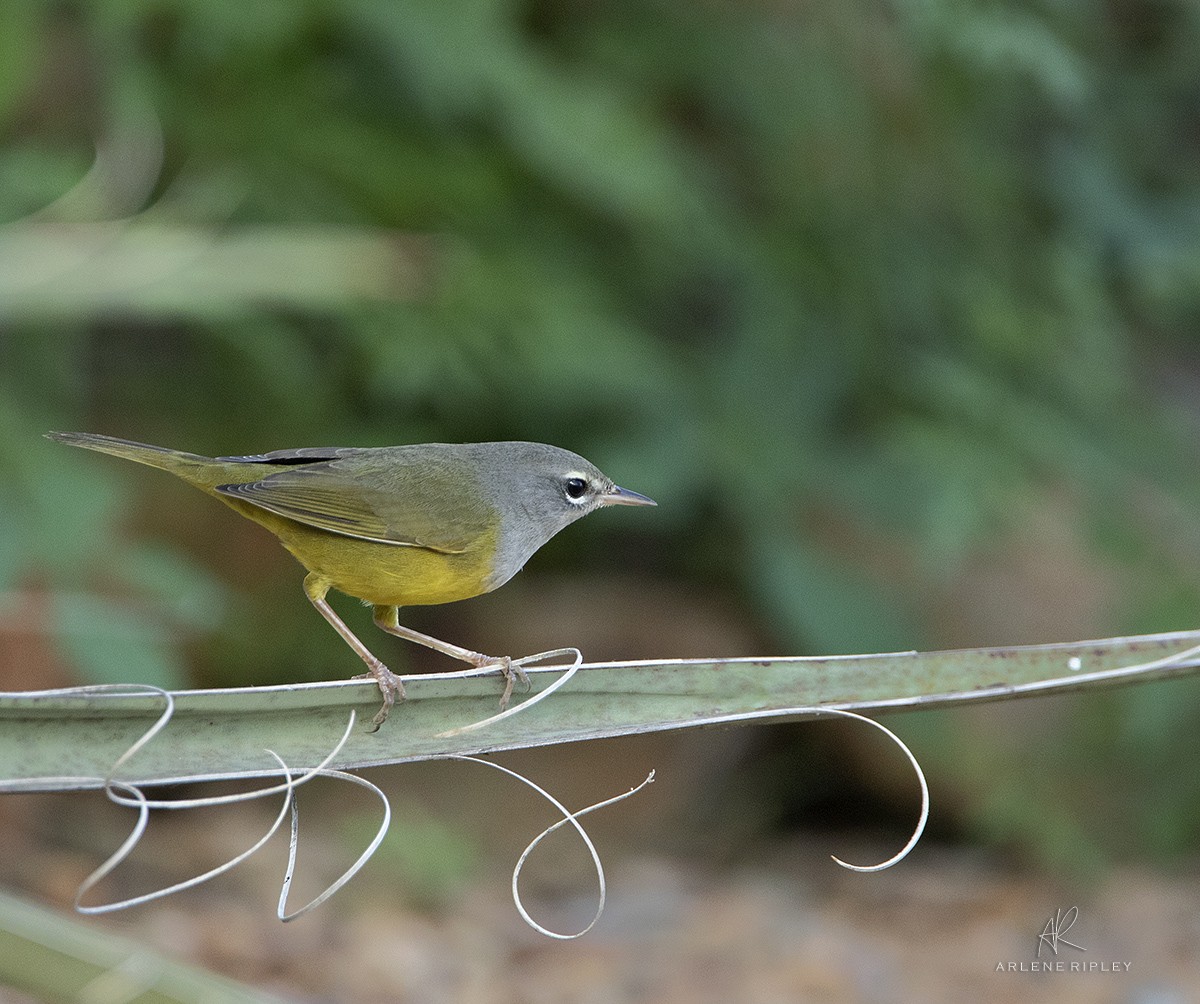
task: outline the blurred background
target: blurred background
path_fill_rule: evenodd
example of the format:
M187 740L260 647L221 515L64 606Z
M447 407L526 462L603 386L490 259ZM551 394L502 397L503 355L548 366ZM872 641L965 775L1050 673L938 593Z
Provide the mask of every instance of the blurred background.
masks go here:
M573 643L590 659L860 652L1059 641L1195 627L1200 585L1200 60L1200 12L1185 0L952 0L521 2L18 0L0 8L0 689L129 679L190 688L342 678L360 667L301 594L301 570L267 533L165 475L45 442L43 431L80 428L215 455L304 446L532 438L576 450L660 508L601 513L556 538L500 593L461 604L405 612L405 623L475 649L520 654ZM1200 968L1200 684L1187 680L1075 697L889 718L926 766L935 800L929 838L888 876L843 876L827 858L882 859L904 842L916 812L915 786L895 751L861 729L827 723L595 743L510 757L571 805L611 796L658 768L659 783L592 826L610 867L610 912L594 934L570 947L537 940L507 904L506 870L544 821L489 772L439 764L373 772L398 807L395 834L365 874L313 917L284 929L270 915L282 860L250 864L215 886L108 922L171 955L294 997L318 1000L955 999L1040 999L1046 982L993 973L997 960L1029 956L1049 914L1080 904L1082 941L1099 956L1138 959L1127 980L1058 982L1055 1000L1185 1000ZM101 797L0 799L6 883L59 909L129 825ZM269 806L164 824L161 844L123 882L179 879L250 843ZM591 916L588 864L566 839L531 881L545 909ZM312 824L316 865L353 856L370 817L333 793ZM334 604L397 672L447 669L436 657L381 637L354 601Z

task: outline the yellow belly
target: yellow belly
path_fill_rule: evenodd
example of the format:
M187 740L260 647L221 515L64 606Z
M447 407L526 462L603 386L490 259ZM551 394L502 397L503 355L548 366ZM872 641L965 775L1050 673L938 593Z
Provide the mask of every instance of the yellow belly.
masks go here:
M497 533L486 534L462 553L448 554L414 546L385 544L329 533L224 496L223 500L244 515L272 531L305 568L327 580L332 588L375 605L403 606L439 604L473 597L493 588L493 572Z

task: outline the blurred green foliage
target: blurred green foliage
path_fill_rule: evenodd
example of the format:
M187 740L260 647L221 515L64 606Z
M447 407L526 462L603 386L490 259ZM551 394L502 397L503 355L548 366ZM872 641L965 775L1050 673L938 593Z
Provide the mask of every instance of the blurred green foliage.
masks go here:
M462 890L479 869L480 849L475 840L459 828L449 824L411 801L391 821L387 835L372 858L372 867L380 873L390 896L396 896L430 909L442 907ZM378 830L379 820L366 814L345 816L340 822L338 831L348 855L354 855L371 842Z
M70 455L38 438L47 428L77 427L219 454L306 444L529 438L570 446L662 503L653 520L580 527L570 567L608 565L724 590L780 649L797 652L869 651L967 640L931 610L971 606L958 592L964 571L1010 550L1042 512L1062 513L1117 600L1085 578L1072 586L1101 595L1106 634L1194 625L1200 533L1194 331L1200 316L1200 12L1184 0L969 2L962 0L758 4L615 0L599 3L135 0L0 5L0 590L94 595L61 624L68 651L95 677L177 678L184 658L175 639L227 629L207 658L217 679L255 664L256 682L323 674L345 651L291 590L242 570L213 571L211 537L229 533L230 517L103 459ZM1153 745L1148 770L1197 731L1193 707L1152 688L1086 703L1059 769L1104 772ZM1175 788L1135 777L1139 811L1181 848L1200 833ZM111 644L78 645L79 619L109 622ZM1039 820L1024 810L1011 826L1036 842ZM971 642L1025 641L1018 626Z

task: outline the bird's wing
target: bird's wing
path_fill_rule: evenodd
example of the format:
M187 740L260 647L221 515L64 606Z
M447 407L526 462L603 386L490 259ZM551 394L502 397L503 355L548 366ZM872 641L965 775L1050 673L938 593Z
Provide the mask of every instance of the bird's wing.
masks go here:
M295 449L283 449L257 455L221 456L213 459L227 463L266 464L283 466L311 464L315 462L332 460L362 452L361 448L343 447L307 447Z
M256 481L218 485L216 491L310 526L344 536L399 546L415 546L446 553L463 553L489 532L491 507L478 498L471 484L463 485L447 479L440 465L423 464L418 475L407 462L385 462L346 450L348 455L326 463L297 456L284 461L281 471Z

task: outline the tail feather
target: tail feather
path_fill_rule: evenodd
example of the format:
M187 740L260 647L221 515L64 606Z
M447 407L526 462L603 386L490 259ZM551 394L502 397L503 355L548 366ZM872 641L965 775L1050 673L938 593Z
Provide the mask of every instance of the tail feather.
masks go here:
M70 445L98 451L168 471L195 483L202 483L207 479L197 476L197 468L217 466L211 458L99 434L71 432L50 432L45 434L47 438Z

